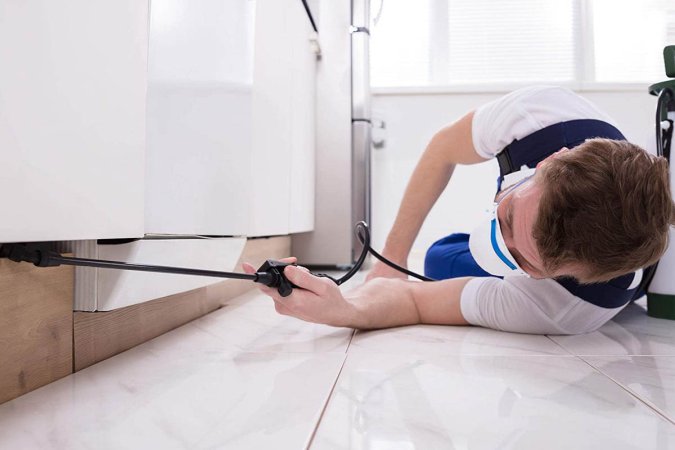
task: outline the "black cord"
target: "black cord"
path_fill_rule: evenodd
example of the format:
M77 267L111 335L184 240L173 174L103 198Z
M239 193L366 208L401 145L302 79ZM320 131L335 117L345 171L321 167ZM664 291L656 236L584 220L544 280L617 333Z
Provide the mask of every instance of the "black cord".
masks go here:
M357 261L354 265L345 275L338 279L333 279L337 285L340 285L352 278L360 269L364 262L367 256L370 242L370 234L367 225L363 220L355 225L355 231L357 236L363 245L361 253ZM365 233L362 236L361 232Z
M258 277L254 274L216 271L199 269L176 267L147 265L131 264L123 262L102 260L94 260L90 259L58 256L50 256L49 259L55 263L67 265L92 267L138 271L202 276L233 279L238 279L256 281Z
M41 244L32 244L3 244L0 248L0 258L7 258L16 262L28 262L40 267L53 267L63 265L81 266L125 270L202 276L257 281L265 274L251 274L231 272L226 272L198 269L177 267L131 264L126 262L70 257L65 257Z
M366 222L360 221L355 226L355 230L356 234L363 246L362 251L357 261L350 271L342 277L333 281L335 281L339 286L354 276L360 269L365 260L366 257L369 252L379 260L389 266L405 274L423 281L436 281L434 279L418 274L400 266L388 260L373 249L370 245L371 238L369 228Z
M269 260L254 274L216 271L190 268L133 264L118 261L100 260L72 257L65 257L41 244L2 244L0 248L0 258L7 258L17 262L23 261L32 263L39 267L54 267L62 264L67 265L150 272L205 276L222 278L248 280L279 288L283 284L284 296L289 295L292 290L293 285L288 282L283 275L283 268L290 263ZM339 286L350 279L360 270L369 252L373 254L376 258L394 269L423 281L437 281L418 274L400 266L388 260L373 249L370 244L371 238L369 228L366 222L361 221L355 225L355 233L363 246L360 256L354 265L345 275L338 279L322 274L313 275L329 278Z
M400 266L388 260L373 249L369 246L369 251L379 260L384 263L397 270L422 281L438 281L435 279L418 274Z

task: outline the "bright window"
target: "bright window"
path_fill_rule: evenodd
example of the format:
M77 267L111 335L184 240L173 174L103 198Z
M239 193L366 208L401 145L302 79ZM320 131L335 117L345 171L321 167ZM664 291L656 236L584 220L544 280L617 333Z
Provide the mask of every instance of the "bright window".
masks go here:
M470 84L504 84L518 82L582 83L587 82L620 83L649 83L659 81L665 77L662 56L663 46L675 43L675 1L671 0L419 0L371 0L375 22L371 32L371 79L374 87L413 86L456 86Z

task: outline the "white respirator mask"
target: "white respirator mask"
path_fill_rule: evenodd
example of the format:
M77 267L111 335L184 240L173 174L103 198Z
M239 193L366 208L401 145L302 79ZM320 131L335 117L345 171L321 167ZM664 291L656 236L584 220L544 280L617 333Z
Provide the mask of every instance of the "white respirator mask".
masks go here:
M508 249L503 236L497 213L499 204L507 195L503 195L500 201L494 203L488 211L487 217L471 232L469 242L469 250L477 264L485 271L496 276L504 276L519 275L530 277L518 264ZM535 169L531 169L525 168L504 177L502 184L507 192L512 190L526 181L534 174Z

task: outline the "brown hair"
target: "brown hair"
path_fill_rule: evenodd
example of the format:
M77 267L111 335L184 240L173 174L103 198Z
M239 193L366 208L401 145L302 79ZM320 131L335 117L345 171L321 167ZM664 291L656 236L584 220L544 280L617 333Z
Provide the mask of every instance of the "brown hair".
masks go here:
M675 224L675 205L671 196L668 162L665 158L653 156L630 142L596 138L588 140L571 151L559 153L540 166L538 177L543 187L538 213L533 229L533 235L546 269L551 273L566 265L581 263L584 273L576 276L583 283L603 282L657 262L667 248L669 228Z

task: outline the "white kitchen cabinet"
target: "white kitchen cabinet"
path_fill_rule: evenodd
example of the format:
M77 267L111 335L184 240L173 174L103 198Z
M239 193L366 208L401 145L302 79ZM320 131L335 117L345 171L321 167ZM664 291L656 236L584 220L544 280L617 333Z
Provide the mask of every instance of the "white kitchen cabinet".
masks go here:
M251 158L253 57L255 2L248 0L205 0L197 2L186 0L153 0L151 14L149 68L146 215L146 233L176 234L247 235L249 220L247 196Z
M146 233L266 236L311 229L313 224L314 154L314 76L316 61L310 41L312 29L301 0L234 0L224 1L152 0L149 66Z
M310 40L313 30L300 0L259 0L256 21L256 47L254 67L253 126L253 189L252 193L250 235L287 234L291 232L306 231L313 227L314 211L314 158L315 138L314 111L316 56L313 52Z
M312 30L301 0L152 0L68 0L64 2L21 1L0 2L0 153L3 220L0 224L0 242L27 241L61 241L140 237L147 233L229 235L278 235L310 230L313 226L314 154L314 78L317 61L310 42Z
M290 88L291 95L290 108L290 187L289 232L294 233L310 231L314 228L316 131L315 111L317 56L314 52L308 37L314 36L310 21L302 8L300 1L295 1L296 9L289 17L291 73Z
M0 242L39 241L129 237L143 236L143 201L148 20L148 2L133 0L78 0L56 1L21 0L0 2L0 187L2 210L0 225Z

